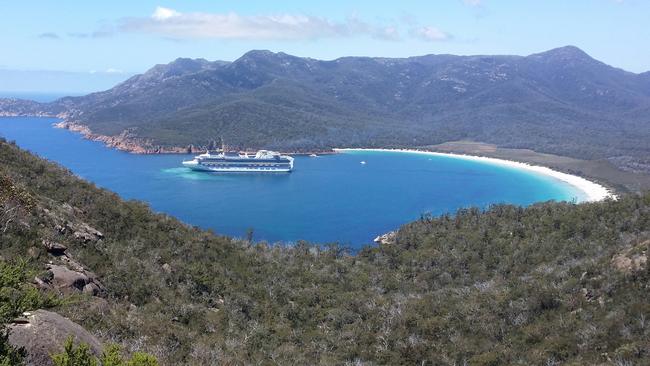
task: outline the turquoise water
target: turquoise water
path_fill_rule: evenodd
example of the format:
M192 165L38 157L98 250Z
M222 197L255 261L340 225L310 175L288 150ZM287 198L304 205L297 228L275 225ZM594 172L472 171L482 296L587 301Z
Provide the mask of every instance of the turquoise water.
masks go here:
M495 203L512 203L522 205L549 200L579 200L583 198L573 188L552 178L506 167L454 158L389 152L353 152L317 157L296 157L294 173L288 174L218 174L193 172L179 165L189 155L134 155L106 148L101 143L84 140L80 135L51 127L55 119L41 118L0 118L0 135L41 156L64 165L79 176L118 193L125 199L138 199L148 202L154 210L171 214L190 224L212 229L218 233L241 237L252 227L255 240L292 242L301 239L322 243L335 242L355 247L370 243L375 236L394 229L427 213L437 215L470 206L486 207Z

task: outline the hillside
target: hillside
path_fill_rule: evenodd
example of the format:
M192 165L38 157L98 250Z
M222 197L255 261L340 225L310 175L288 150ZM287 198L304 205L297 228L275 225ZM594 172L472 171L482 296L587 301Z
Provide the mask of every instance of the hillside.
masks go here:
M321 150L344 146L385 147L430 145L453 140L475 140L512 148L525 148L585 159L609 159L618 166L650 171L647 160L650 150L650 79L647 74L635 74L611 67L592 58L576 47L568 46L529 56L471 56L431 55L401 59L353 57L324 61L265 51L250 51L234 62L179 59L166 65L158 65L141 75L135 76L109 90L80 97L68 97L41 107L47 111L64 109L68 121L88 126L95 134L129 139L152 151L191 146L204 148L222 136L230 146L241 148L272 148L286 151ZM0 111L15 111L11 103L3 102Z
M455 216L424 217L399 229L394 242L366 248L353 256L335 245L320 247L301 243L292 248L235 240L192 228L168 216L153 213L142 203L122 200L114 194L78 178L66 170L1 141L0 146L0 240L1 262L25 260L43 291L69 291L72 301L49 302L47 306L79 323L104 342L119 342L130 351L145 351L155 354L163 364L458 364L481 365L514 364L644 364L650 355L650 330L647 323L650 306L648 251L650 244L650 195L627 195L616 201L588 204L544 203L525 208L497 205L485 213L475 209L460 210ZM61 265L84 279L82 284L69 287L56 286L62 270ZM38 301L23 302L23 308L42 306Z

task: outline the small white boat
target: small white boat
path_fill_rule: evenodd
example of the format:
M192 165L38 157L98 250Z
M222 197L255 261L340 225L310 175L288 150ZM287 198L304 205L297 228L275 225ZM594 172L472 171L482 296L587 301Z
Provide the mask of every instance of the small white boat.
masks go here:
M365 161L361 161L360 164L364 165L367 163Z
M311 154L308 156L313 157L317 157L319 156L315 154Z

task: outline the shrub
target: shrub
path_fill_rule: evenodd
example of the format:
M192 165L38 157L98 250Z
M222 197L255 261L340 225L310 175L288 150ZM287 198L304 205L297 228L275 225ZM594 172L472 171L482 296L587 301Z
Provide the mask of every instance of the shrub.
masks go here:
M99 364L103 366L158 366L158 361L154 356L144 353L138 352L134 353L130 359L125 359L122 355L121 349L118 345L112 344L107 346L98 360L90 351L88 344L81 343L75 348L73 338L69 337L65 342L63 352L51 356L55 366L96 366Z
M89 346L84 343L80 343L76 348L74 345L73 337L71 336L66 339L64 345L64 349L62 353L52 355L52 359L55 366L97 366L97 358L92 353Z

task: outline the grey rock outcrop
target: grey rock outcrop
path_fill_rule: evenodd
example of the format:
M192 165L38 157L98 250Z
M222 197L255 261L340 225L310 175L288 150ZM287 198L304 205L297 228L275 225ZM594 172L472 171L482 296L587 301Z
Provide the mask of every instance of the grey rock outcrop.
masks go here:
M374 239L374 242L378 244L386 244L384 245L394 244L396 240L397 233L394 231L392 231L385 234L378 236Z
M105 236L101 232L95 229L84 223L82 223L76 227L74 233L73 231L73 236L79 241L83 243L95 242L103 238Z
M96 229L83 222L79 223L68 222L64 222L55 226L56 231L60 234L70 234L79 242L83 244L92 243L96 242L104 238L103 233Z
M610 264L618 271L629 274L643 270L647 266L648 258L647 248L650 247L650 240L641 243L613 256Z
M162 269L167 273L171 273L172 271L172 267L168 263L164 263L162 266Z
M52 254L56 256L63 255L67 249L65 245L55 242L48 240L43 240L42 242L47 252Z
M75 269L71 269L65 265L47 264L47 275L34 279L39 287L57 291L62 294L69 294L81 292L95 296L100 295L105 289L94 273L85 270L79 266L71 266ZM75 262L70 261L70 264L77 264Z
M23 317L14 321L10 326L9 343L16 347L24 348L26 352L25 364L29 366L48 366L53 365L51 358L52 354L59 353L63 350L64 342L69 336L73 337L75 344L82 342L88 344L91 350L95 355L99 356L102 351L102 346L99 340L81 326L58 314L43 310L39 310L29 313L25 313Z
M85 284L82 290L83 293L88 294L94 296L98 295L100 293L100 289L98 285L92 282Z
M90 282L89 278L84 273L78 272L71 270L64 266L58 265L49 265L48 271L49 271L53 274L52 285L58 289L65 293L72 289L82 290L85 285Z

